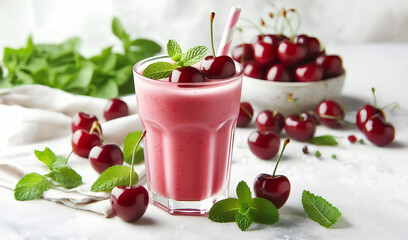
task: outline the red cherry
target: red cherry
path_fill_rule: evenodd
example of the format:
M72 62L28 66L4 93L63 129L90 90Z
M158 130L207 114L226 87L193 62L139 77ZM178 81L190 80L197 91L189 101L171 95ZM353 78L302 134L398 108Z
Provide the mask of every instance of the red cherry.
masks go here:
M383 111L371 105L367 104L357 112L356 119L356 124L360 131L363 131L365 123L367 120L375 115L379 115L381 117L385 120L385 115Z
M286 133L292 138L298 141L307 141L311 139L313 137L316 130L316 125L314 121L309 117L311 116L305 113L299 114L301 115L293 114L289 115L286 119L284 125Z
M146 211L149 203L149 198L147 190L142 186L131 186L133 187L125 186L116 186L112 191L110 195L110 199L111 205L113 212L123 220L127 222L132 222L142 217Z
M244 66L244 75L250 77L259 79L263 79L264 77L263 68L257 62L253 60L248 60L250 61L246 61L243 66Z
M272 81L285 82L291 82L292 80L292 75L291 73L284 64L279 63L271 66L268 70L266 74L266 80Z
M261 65L262 66L268 66L277 62L278 60L276 49L276 48L273 44L264 42L256 42L251 46L253 47L254 57L255 61Z
M113 99L109 99L104 108L104 117L106 121L110 121L110 120L122 117L128 116L129 112L127 104L123 101L119 99L115 98Z
M92 148L89 154L89 159L92 167L100 174L106 170L108 168L115 165L122 165L123 163L123 155L122 151L118 145L114 144L105 144L107 145L100 146L96 146Z
M237 127L244 127L248 125L252 119L254 111L253 110L252 106L247 102L241 102L240 105L240 109L237 121Z
M237 46L232 50L232 58L236 61L242 63L249 60L252 60L254 56L253 57L253 52L252 45L248 43L244 43Z
M350 135L349 134L348 139L350 143L355 143L357 141L357 137L354 135Z
M98 120L96 116L91 114L87 114L83 112L78 112L73 116L72 121L71 128L72 126L72 133L79 129L82 129L89 132L91 129L94 122ZM103 129L101 127L98 122L98 124L101 130Z
M317 38L308 36L301 34L303 35L299 35L294 38L293 42L298 43L304 45L307 50L306 59L309 60L313 60L317 58L321 53L321 46L319 41Z
M201 70L204 75L211 79L220 79L229 78L235 75L236 72L234 60L230 57L225 55L221 56L219 56L214 58L213 56L208 56L203 59L201 66Z
M298 82L312 82L319 81L322 79L323 73L323 69L315 63L313 62L300 66L295 69L295 77Z
M277 54L280 61L286 65L291 66L300 64L304 59L306 57L307 51L307 50L302 44L290 42L289 40L284 40L280 42L280 43L277 50Z
M290 193L291 187L289 180L286 176L282 175L278 175L272 176L268 174L262 173L264 174L259 174L256 178L254 185L254 191L256 196L259 197L264 198L270 201L274 204L277 209L281 208L286 202L288 198Z
M323 75L323 79L326 79L335 77L339 76L343 74L344 70L342 66L342 61L340 57L336 55L322 55L316 58L316 63L321 66L322 66L324 74Z
M185 67L182 67L174 69L170 75L169 80L170 82L183 83L185 83L204 82L204 76L201 71L193 67L189 66Z
M263 42L268 43L274 45L277 49L277 47L282 40L286 40L288 39L287 37L283 35L265 34L263 35L258 35L254 38L252 42L254 43L259 42Z
M394 141L395 135L395 128L390 124L385 122L384 118L380 115L378 115L380 114L373 116L366 121L364 125L363 132L369 141L378 146L384 146L389 144Z
M79 129L72 135L71 142L73 150L73 152L80 156L88 159L89 153L93 147L102 145L102 141L98 134L94 131L92 134L84 130L80 129Z
M261 159L266 160L273 158L278 152L280 145L280 140L277 134L273 132L266 132L254 131L249 135L248 140L248 144L251 151L254 155Z
M341 127L346 113L344 109L341 105L334 101L330 100L325 100L327 101L322 101L318 106L316 110L316 112L319 117L322 124L328 127L333 128L337 128Z
M278 112L274 112L267 110L263 110L265 111L260 112L256 119L255 123L258 130L262 132L269 131L275 132L276 134L280 133L284 125L284 118L282 114Z

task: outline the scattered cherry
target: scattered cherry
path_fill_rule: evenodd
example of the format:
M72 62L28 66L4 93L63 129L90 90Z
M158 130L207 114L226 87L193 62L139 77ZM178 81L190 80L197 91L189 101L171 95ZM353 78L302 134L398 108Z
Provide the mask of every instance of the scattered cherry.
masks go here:
M254 155L261 159L266 160L273 158L278 152L280 145L280 141L279 137L276 133L272 132L266 132L254 131L249 135L248 140L248 144L251 151Z
M100 137L97 133L96 131L95 131L91 133L82 129L78 129L72 136L71 141L73 152L80 156L88 159L89 153L93 147L102 145L102 141Z
M295 73L295 78L296 78L298 82L313 82L320 81L322 78L323 74L323 70L320 66L313 62L302 65L296 68Z
M369 141L378 146L384 146L389 144L394 141L395 135L395 129L392 124L385 122L384 118L379 114L378 114L371 117L366 121L364 125L363 132Z
M134 172L134 158L135 152L134 150L132 158L129 181L130 182L128 186L117 186L111 191L110 198L111 205L113 212L123 220L129 222L135 221L143 216L148 206L149 200L149 196L147 190L142 186L132 186L132 176ZM136 150L141 141L146 135L146 131L144 131L135 146Z
M83 112L78 112L73 116L72 121L71 128L72 126L72 133L73 133L79 129L82 129L89 132L91 129L94 122L98 120L96 116L91 114L87 114ZM99 127L101 130L100 124Z
M189 66L185 67L182 67L174 69L170 75L169 80L170 82L185 83L204 82L204 77L203 73L199 70L193 67Z
M380 109L374 106L367 104L357 112L356 119L356 124L360 131L363 131L365 123L367 120L376 115L378 115L384 119L385 121L385 116L384 112Z
M314 122L307 113L303 113L299 115L297 114L292 114L288 116L285 120L284 126L285 128L286 133L292 138L298 141L307 141L311 139L314 135L316 130L316 125Z
M350 143L354 143L357 142L357 137L354 135L350 135L349 134L348 139Z
M248 125L252 119L253 117L254 112L252 106L247 102L241 102L240 105L240 109L237 121L237 127L244 127Z
M110 120L122 117L128 116L129 113L128 106L125 102L119 99L115 98L108 100L108 101L105 106L104 111L104 117L106 121L110 121Z
M287 144L288 144L290 140L289 138L285 140L284 145L274 170L273 175L271 175L264 173L258 175L255 180L254 185L254 191L256 196L259 197L264 198L270 201L274 204L277 209L281 208L286 202L289 196L291 188L290 181L286 176L282 175L275 175L277 167L281 159L284 150Z
M105 144L105 145L93 147L89 153L89 159L92 167L100 174L106 170L108 168L115 165L122 165L123 163L123 153L119 146L115 144Z
M143 186L139 185L140 186L118 186L114 188L111 193L110 198L111 205L113 212L123 220L127 222L132 222L142 217L146 211L148 206L149 200L148 192Z
M306 144L302 149L302 152L305 154L309 154L310 153Z
M283 128L284 124L284 116L280 113L276 111L273 112L268 110L263 110L265 111L260 112L257 117L255 123L258 130L262 132L271 131L277 133L275 134L279 134Z
M321 102L318 106L316 110L317 115L318 115L322 124L328 127L333 128L338 128L342 127L343 121L346 113L343 107L338 103L332 100L326 100Z

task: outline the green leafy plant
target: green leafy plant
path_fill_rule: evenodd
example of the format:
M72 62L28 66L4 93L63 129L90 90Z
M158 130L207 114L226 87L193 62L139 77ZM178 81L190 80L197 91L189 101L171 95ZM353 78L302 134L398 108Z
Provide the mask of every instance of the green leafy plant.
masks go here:
M225 223L226 222L236 222L239 228L244 232L253 222L272 225L279 221L279 214L278 209L274 206L272 202L262 198L253 198L249 186L242 180L237 186L236 192L237 192L238 199L232 198L225 199L215 203L209 213L209 219L215 222Z
M132 74L132 66L137 62L145 58L155 55L161 51L161 47L155 42L151 40L142 38L132 39L125 30L119 19L114 18L112 22L112 32L122 43L123 49L123 53L114 53L111 46L103 49L100 54L87 59L79 53L80 39L75 37L58 44L34 44L32 37L29 36L25 47L15 49L7 47L4 49L3 64L7 70L7 76L2 76L3 69L0 66L0 88L8 88L20 85L29 84L40 84L61 89L76 94L81 94L104 98L111 98L127 94L134 93Z
M46 148L42 151L35 150L34 153L38 160L42 162L48 167L50 171L48 174L42 175L35 173L30 173L24 176L19 181L15 186L14 195L15 199L21 201L31 200L39 198L52 186L60 186L68 188L73 188L78 186L82 184L82 177L71 168L67 163L68 159L60 156L56 156L49 148ZM58 184L54 184L53 181ZM51 179L52 181L48 181Z

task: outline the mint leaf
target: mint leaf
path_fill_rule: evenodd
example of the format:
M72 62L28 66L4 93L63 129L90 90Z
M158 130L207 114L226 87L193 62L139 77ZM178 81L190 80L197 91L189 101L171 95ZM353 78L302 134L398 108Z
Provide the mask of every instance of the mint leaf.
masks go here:
M338 145L338 143L332 135L322 135L324 136L313 137L310 142L312 144L322 146L326 145L329 146L334 146Z
M19 181L16 185L14 192L14 197L16 200L23 201L36 199L42 196L45 191L49 188L48 182L46 178L36 173L31 173L26 175L21 179Z
M233 198L229 198L217 202L213 205L209 212L209 218L211 221L224 223L227 222L234 222L236 218L236 214L238 213L239 207L239 203L238 199Z
M143 72L143 76L153 79L160 79L169 77L171 73L177 66L171 63L165 62L156 62L147 66L145 70Z
M51 174L49 174L52 179L57 182L62 186L66 187L67 188L73 188L78 186L82 184L82 177L77 173L70 167L66 165L65 166L61 166L52 171Z
M181 48L178 43L174 40L169 40L167 44L167 52L169 56L173 61L177 62L181 59L182 55L182 51Z
M129 41L129 36L126 32L123 26L120 21L117 17L114 17L112 23L112 30L113 34L121 40L124 41Z
M244 231L249 228L249 227L252 223L252 219L250 214L242 214L238 212L237 212L235 220L237 223L239 228L243 231Z
M319 158L321 157L321 153L318 149L315 153L315 155L318 159Z
M250 203L252 200L251 192L250 189L246 183L247 182L241 181L237 186L236 191L239 201L243 203Z
M304 190L302 194L302 205L308 216L310 218L314 221L327 228L334 224L341 216L341 212L335 207L326 200L320 196L316 196L308 191Z
M53 164L56 160L56 157L54 153L47 147L42 151L36 150L35 149L34 153L38 160L39 160L47 165L50 170Z
M66 166L67 164L67 159L64 157L60 156L56 156L56 160L55 161L50 168L51 171L53 171L63 166Z
M133 151L137 143L143 132L141 131L137 131L130 133L126 136L123 149L124 161L129 164L131 164L132 160ZM135 153L135 158L134 163L137 164L143 162L144 158L144 153L143 149L139 146L138 146Z
M114 187L124 185L129 185L130 181L130 174L131 168L127 166L120 165L116 165L109 168L104 171L94 183L91 188L91 191L95 192L108 191L112 190ZM136 173L134 171L132 177L132 183L130 184L134 185L138 181L138 177Z
M250 212L253 221L257 223L266 224L270 224L270 225L274 224L279 221L279 214L278 210L273 204L273 203L263 198L253 198L252 201Z
M204 46L197 46L188 50L182 57L180 61L182 66L191 66L197 63L202 59L208 54L208 48Z

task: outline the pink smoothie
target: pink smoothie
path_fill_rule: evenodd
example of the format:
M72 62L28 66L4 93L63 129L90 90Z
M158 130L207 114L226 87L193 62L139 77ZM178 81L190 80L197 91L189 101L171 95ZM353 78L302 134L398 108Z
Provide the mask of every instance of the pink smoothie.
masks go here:
M135 84L139 115L147 133L145 140L145 159L147 166L149 184L152 191L166 198L181 201L200 201L211 197L224 190L228 187L234 132L239 109L242 81L242 75L233 78L185 86L181 84L155 80L147 79L135 73Z

